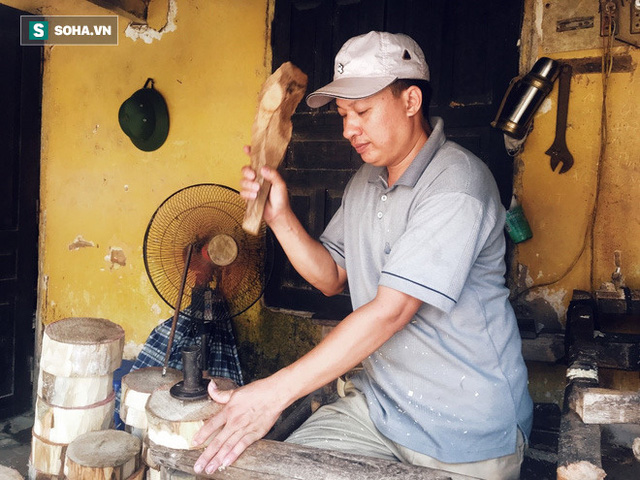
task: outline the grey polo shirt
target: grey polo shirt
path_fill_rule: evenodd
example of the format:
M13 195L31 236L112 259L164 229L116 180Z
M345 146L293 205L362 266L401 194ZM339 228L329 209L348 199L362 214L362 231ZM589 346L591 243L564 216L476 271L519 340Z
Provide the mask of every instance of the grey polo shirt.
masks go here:
M427 142L400 179L389 189L386 169L364 164L345 188L342 204L320 239L337 263L346 270L353 308L357 309L374 298L380 284L405 293L424 301L412 321L363 362L364 370L353 382L367 397L372 420L383 434L397 443L447 463L473 462L514 453L518 426L528 436L532 422L532 403L527 386L527 371L521 353L521 341L504 282L505 265L504 212L493 176L483 162L462 147L445 139L442 119L435 119L435 128Z

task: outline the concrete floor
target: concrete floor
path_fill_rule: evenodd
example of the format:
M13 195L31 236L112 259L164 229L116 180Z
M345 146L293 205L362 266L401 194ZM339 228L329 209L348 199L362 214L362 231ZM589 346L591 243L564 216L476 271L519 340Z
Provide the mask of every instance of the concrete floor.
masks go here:
M24 478L28 478L28 463L31 447L31 434L34 418L34 414L32 411L0 422L0 465L11 468L20 473Z

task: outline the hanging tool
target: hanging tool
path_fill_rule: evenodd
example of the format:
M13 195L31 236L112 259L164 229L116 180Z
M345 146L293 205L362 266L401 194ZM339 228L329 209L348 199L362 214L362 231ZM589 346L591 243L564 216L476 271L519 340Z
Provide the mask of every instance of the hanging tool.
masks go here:
M561 67L559 78L558 96L557 105L556 133L554 141L549 149L545 153L551 157L550 163L552 171L555 171L559 164L562 163L559 173L561 174L566 172L573 166L573 157L567 148L565 136L567 123L567 118L572 68L570 65L565 63Z

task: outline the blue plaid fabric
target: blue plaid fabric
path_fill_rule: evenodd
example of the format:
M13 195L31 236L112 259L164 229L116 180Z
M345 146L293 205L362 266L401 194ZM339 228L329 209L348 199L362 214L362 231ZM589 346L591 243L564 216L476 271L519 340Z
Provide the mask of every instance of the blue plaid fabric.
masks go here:
M179 314L169 359L168 367L182 370L182 348L195 343L200 345L201 341L200 330L206 327L208 331L208 370L210 375L230 378L239 385L244 385L231 319L227 315L222 319L204 323L200 320L191 317L190 307ZM131 371L150 366L163 366L173 319L171 318L162 323L152 331L132 367Z

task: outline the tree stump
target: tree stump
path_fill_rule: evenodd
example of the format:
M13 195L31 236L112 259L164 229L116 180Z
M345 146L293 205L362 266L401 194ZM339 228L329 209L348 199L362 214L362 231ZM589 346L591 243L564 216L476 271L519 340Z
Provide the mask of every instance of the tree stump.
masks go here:
M177 370L169 368L163 377L161 367L147 367L129 373L122 378L121 389L120 416L124 424L133 428L142 430L144 433L147 428L147 414L145 408L147 402L151 394L158 388L169 386L169 387L182 380L182 373Z
M116 430L103 430L82 434L68 445L65 472L68 480L126 480L139 473L141 444L138 438L125 432Z
M112 425L115 402L115 393L113 392L106 400L89 406L69 408L50 405L40 397L36 398L35 416L33 430L35 434L51 443L68 444L80 435L91 431L108 429Z
M42 370L58 377L99 377L113 373L121 365L124 342L124 330L118 325L106 319L94 318L75 317L61 320L47 325L44 331L40 364Z
M146 408L148 425L147 430L148 440L153 443L175 449L192 449L192 440L198 430L203 426L205 422L219 411L223 407L210 399L194 401L184 401L171 397L168 386L156 390L150 395ZM224 390L232 389L238 386L229 378L216 377L211 380L215 381L219 389Z
M50 405L65 407L77 407L90 405L101 402L108 398L113 391L113 373L105 375L93 377L66 377L58 376L40 369L38 380L37 395Z
M0 465L0 479L5 480L24 480L22 476L19 472L14 469Z
M35 470L42 473L62 478L64 474L64 462L66 454L67 444L54 443L37 435L38 434L32 432L30 464Z

